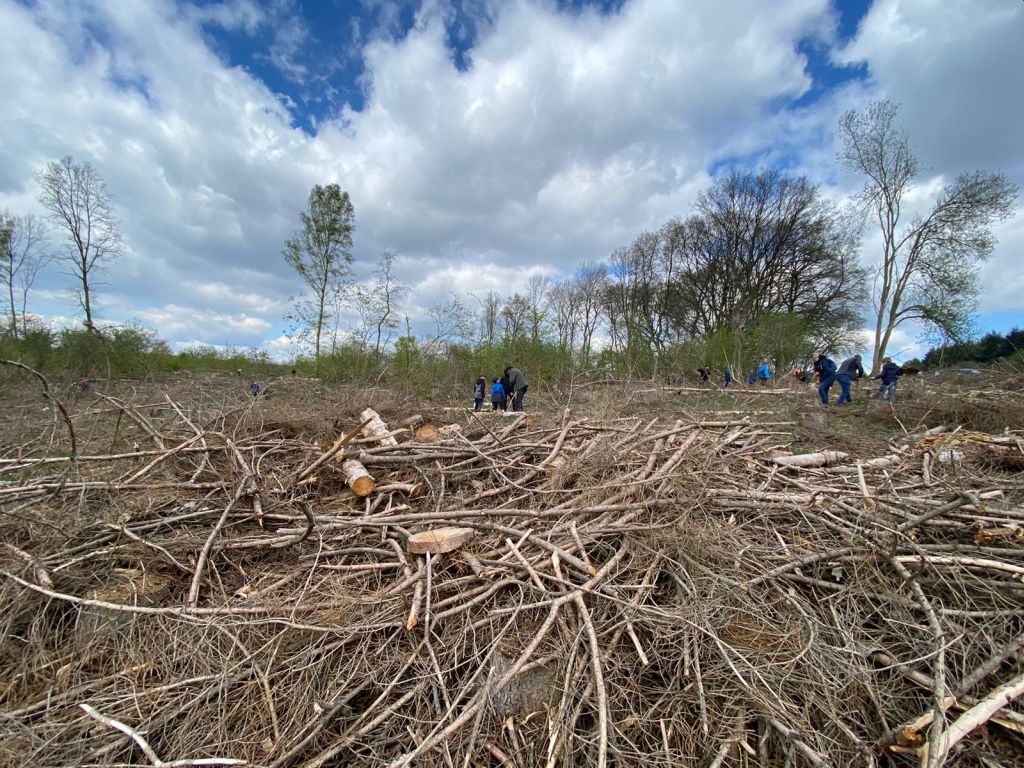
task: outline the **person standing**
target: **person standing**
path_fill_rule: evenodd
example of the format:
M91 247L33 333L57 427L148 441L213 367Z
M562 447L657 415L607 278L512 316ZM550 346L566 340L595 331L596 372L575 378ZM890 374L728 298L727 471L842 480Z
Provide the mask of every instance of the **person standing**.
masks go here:
M822 353L818 357L814 363L814 370L818 380L818 393L823 405L829 406L829 389L836 379L836 374L837 368L834 361Z
M883 360L883 365L879 374L873 378L882 380L880 386L876 399L881 399L885 396L890 403L894 403L897 379L904 374L902 367L892 361L891 357L885 357Z
M706 388L710 386L710 376L708 371L705 367L697 368L700 378L701 386Z
M843 361L840 365L836 373L836 379L840 385L841 389L841 393L836 404L844 404L852 402L850 393L852 381L861 378L865 375L861 362L861 355L857 354Z
M757 370L757 379L762 385L767 384L771 377L771 371L767 361L762 361Z
M486 378L482 375L480 375L477 380L474 387L474 411L478 412L482 410L486 389Z
M511 406L513 411L522 411L522 405L528 386L527 380L520 370L509 365L504 371L505 375L509 377L509 381L511 396Z
M503 411L507 410L507 400L505 390L499 378L495 377L492 382L491 393L490 398L492 407L492 411Z
M723 369L722 382L722 388L727 389L732 380L732 376L728 368Z

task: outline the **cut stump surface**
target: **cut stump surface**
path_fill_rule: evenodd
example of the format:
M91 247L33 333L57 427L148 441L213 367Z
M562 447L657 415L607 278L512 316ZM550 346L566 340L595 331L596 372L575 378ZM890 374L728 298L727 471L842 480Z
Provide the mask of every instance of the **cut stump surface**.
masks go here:
M407 551L416 554L424 554L428 552L432 554L444 553L453 551L472 539L476 533L473 528L445 527L417 533L410 536L407 541Z

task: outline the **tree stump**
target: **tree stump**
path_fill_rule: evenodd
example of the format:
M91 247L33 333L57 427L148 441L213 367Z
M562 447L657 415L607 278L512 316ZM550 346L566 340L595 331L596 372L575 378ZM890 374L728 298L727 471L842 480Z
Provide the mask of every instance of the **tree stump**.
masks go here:
M453 551L472 539L475 535L475 530L471 528L443 527L412 534L407 541L407 551L414 554L438 554Z
M806 411L799 414L797 423L800 428L812 431L825 431L828 427L828 416L826 412L822 411Z

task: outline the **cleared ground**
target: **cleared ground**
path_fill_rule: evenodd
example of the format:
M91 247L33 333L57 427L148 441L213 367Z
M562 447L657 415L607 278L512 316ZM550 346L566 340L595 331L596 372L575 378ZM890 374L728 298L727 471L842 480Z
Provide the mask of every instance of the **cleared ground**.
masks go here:
M6 765L166 764L502 766L1007 765L1020 763L1024 717L1009 702L1024 690L1020 658L1024 587L1024 459L1020 395L989 379L904 382L896 409L868 403L863 389L852 406L821 410L811 387L796 385L741 391L595 382L569 389L530 388L526 415L471 414L457 403L429 403L384 390L324 387L302 378L271 382L271 398L250 400L246 381L210 375L155 382L97 382L86 396L44 398L38 381L23 371L6 371L0 427L0 594L4 631L0 654L0 759ZM409 538L440 528L468 529L461 546L442 554L417 554ZM396 444L357 433L367 407L379 413ZM354 460L371 479L352 492Z

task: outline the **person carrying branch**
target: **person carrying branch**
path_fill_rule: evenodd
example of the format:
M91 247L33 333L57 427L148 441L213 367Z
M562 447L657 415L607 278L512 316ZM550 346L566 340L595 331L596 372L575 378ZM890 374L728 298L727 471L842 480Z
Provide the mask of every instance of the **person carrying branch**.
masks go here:
M509 380L509 391L512 395L511 400L511 406L513 411L522 411L522 405L528 386L527 380L520 370L509 365L504 371Z
M883 360L883 365L879 374L873 378L882 380L880 386L876 399L881 399L885 396L890 403L894 403L897 380L904 372L901 366L893 362L891 357L885 357Z

